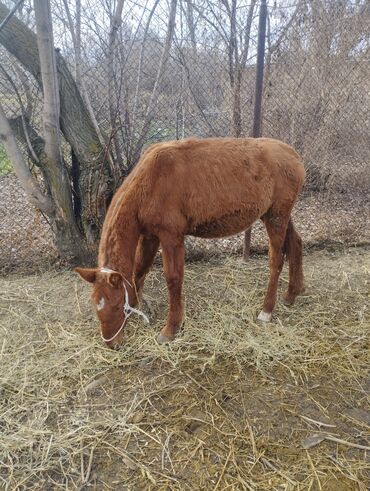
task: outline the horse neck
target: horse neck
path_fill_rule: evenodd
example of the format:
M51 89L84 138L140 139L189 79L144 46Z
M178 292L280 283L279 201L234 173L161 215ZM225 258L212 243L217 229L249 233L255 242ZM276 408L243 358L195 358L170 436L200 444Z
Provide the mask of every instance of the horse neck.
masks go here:
M119 272L130 282L132 281L133 270L136 250L139 238L139 226L137 218L137 211L134 203L127 200L118 206L118 211L111 213L109 209L103 228L99 251L99 267L106 267Z

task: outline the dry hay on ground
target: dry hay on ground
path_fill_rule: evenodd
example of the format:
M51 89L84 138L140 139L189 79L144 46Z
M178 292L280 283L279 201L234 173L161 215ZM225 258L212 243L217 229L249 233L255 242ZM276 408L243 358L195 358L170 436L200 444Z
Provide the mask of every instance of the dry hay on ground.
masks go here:
M322 490L326 491L367 490L369 485L369 453L357 446L369 446L369 284L370 248L353 248L344 252L313 252L305 258L307 292L292 309L278 304L273 325L260 326L255 321L267 282L267 261L265 257L254 258L247 264L236 258L188 265L186 273L187 314L186 325L181 337L169 346L158 346L154 339L165 319L167 293L161 271L157 266L147 279L145 309L151 316L151 326L144 326L139 318L130 320L124 346L118 353L104 348L88 300L89 288L71 273L52 272L24 277L0 279L1 311L0 485L6 489L189 490ZM287 281L285 270L280 291Z

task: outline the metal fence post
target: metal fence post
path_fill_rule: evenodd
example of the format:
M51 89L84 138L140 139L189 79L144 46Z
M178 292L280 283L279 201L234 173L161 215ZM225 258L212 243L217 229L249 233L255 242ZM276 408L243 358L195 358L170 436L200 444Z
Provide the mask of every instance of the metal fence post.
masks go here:
M266 0L261 0L259 19L258 37L257 56L256 68L255 91L254 113L252 134L251 136L255 138L261 136L262 117L262 102L263 88L264 66L265 46L267 11L267 5ZM243 254L244 260L248 260L250 253L250 247L252 226L244 232L244 243Z

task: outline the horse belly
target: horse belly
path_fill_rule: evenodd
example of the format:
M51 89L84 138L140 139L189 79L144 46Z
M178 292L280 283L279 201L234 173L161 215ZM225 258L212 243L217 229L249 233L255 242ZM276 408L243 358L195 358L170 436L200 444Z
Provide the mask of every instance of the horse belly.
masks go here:
M264 212L260 210L237 210L216 219L207 221L196 225L190 228L188 234L191 235L202 238L219 238L236 234L245 230L253 224Z

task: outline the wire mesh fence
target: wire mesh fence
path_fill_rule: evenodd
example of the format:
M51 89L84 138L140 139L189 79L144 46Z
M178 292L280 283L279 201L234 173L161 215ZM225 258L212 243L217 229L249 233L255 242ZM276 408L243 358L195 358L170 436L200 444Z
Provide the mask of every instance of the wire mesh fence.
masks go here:
M366 192L370 184L369 160L370 150L368 135L370 128L370 108L369 49L367 44L369 39L369 8L363 5L346 2L333 2L322 8L323 2L313 2L311 8L307 2L297 9L291 23L268 53L268 65L265 83L264 118L264 133L289 142L299 151L308 170L308 188L321 192Z
M220 2L176 0L170 2L148 1L142 4L127 0L119 13L120 2L93 0L72 4L61 0L53 0L52 4L54 40L57 51L64 59L77 84L84 105L107 155L116 187L137 161L144 148L153 142L197 136L249 136L252 128L259 1ZM326 203L331 214L333 202L346 209L367 206L366 196L370 185L369 141L370 109L370 9L366 1L332 2L328 0L299 1L293 2L268 2L268 23L266 43L262 130L263 135L280 139L292 144L302 156L308 171L305 195L319 196L321 207ZM16 177L8 174L9 164L5 154L1 153L1 270L13 264L31 264L57 257L52 231L44 217L29 205ZM43 179L37 164L37 140L42 147L42 93L39 81L15 55L1 46L0 99L35 179L43 186ZM30 29L34 31L34 12L30 3L26 2L16 16ZM72 181L73 171L71 146L66 138L63 142L63 155ZM321 233L315 234L323 239L339 239Z
M54 263L58 256L57 251L53 244L53 237L48 223L39 211L31 207L27 198L15 175L9 174L10 175L0 177L0 198L1 202L0 213L0 226L1 248L0 270L2 274L7 274L15 270L21 270L25 272L31 272L38 268L42 269Z

